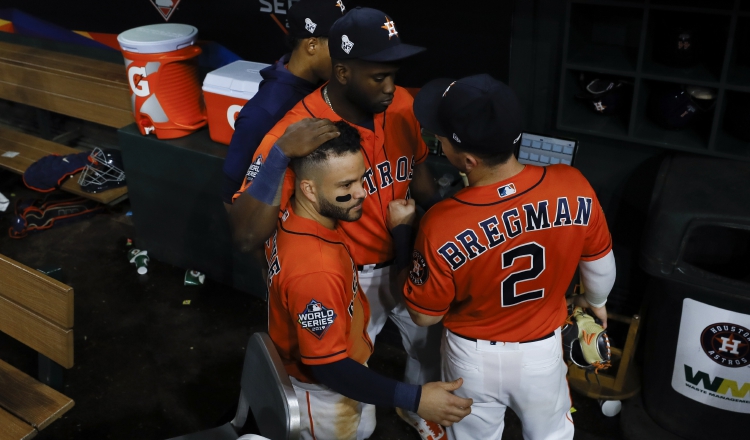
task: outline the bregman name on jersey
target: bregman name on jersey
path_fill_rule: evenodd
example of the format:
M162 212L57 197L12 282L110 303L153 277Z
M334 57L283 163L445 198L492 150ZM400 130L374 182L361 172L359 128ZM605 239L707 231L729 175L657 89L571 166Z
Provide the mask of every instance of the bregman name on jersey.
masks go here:
M557 227L576 226L588 226L591 213L592 198L579 196L573 203L577 203L575 219L571 215L570 203L567 197L561 197L557 199L555 213L551 216L548 200L538 201L536 206L532 203L522 205L521 209L514 207L503 212L500 216L494 215L478 222L478 228L469 228L456 235L454 240L449 240L436 250L440 256L448 262L452 270L456 271L469 260L473 260L493 248L526 232L530 232ZM479 238L480 234L483 238L481 243ZM555 219L550 223L551 218Z

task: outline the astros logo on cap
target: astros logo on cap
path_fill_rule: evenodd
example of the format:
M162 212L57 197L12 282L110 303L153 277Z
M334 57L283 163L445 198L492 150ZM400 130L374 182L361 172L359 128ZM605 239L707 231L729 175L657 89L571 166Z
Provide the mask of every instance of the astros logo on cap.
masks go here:
M396 30L394 22L389 18L390 17L385 16L386 21L382 27L381 25L381 27L389 32L388 37L389 35L389 40L394 36L398 36L398 32Z
M345 9L345 5L344 5L342 0L338 0L336 3L336 6L340 7L342 13L344 13Z

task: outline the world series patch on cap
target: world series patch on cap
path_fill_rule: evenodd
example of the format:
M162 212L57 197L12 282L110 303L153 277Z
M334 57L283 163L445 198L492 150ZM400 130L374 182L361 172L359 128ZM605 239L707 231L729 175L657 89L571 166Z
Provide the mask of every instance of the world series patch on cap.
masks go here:
M331 58L343 60L348 59L358 59L375 62L394 62L408 58L424 51L425 48L404 43L393 19L390 15L375 9L358 7L353 9L334 23L329 34L329 47Z
M328 36L330 29L334 22L340 18L345 14L346 8L344 4L344 0L302 0L294 4L289 10L287 16L287 23L290 35L300 39L323 36Z

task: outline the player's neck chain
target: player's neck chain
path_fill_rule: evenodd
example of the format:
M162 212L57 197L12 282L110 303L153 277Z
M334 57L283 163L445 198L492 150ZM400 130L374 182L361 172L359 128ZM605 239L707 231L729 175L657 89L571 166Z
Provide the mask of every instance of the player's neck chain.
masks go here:
M323 96L325 101L331 110L335 112L330 101L327 91L327 87L329 87L326 85L323 90Z

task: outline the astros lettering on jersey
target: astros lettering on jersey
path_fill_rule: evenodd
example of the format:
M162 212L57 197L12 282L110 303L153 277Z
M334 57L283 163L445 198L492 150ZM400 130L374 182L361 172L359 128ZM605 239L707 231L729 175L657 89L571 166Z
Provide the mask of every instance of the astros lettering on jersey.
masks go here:
M367 168L364 179L367 196L362 207L363 217L356 222L342 223L341 228L354 245L357 264L375 264L393 259L391 236L387 229L386 220L388 205L391 200L408 198L408 187L413 175L414 166L423 162L429 152L421 136L420 127L411 110L413 99L405 89L397 86L392 103L385 112L374 115L374 131L352 124L360 133L362 140L362 150ZM326 118L334 122L342 119L325 104L320 88L300 101L265 137L256 151L256 155L241 189L235 195L235 199L249 187L270 150L288 126L305 118ZM295 174L288 168L283 185L281 207L285 208L294 190Z
M431 208L422 220L413 255L413 266L403 291L409 307L423 314L435 316L445 315L444 326L457 334L472 338L497 341L522 342L544 337L562 325L566 317L565 294L579 260L592 261L605 256L612 247L611 238L604 215L593 190L578 170L564 165L541 167L527 165L523 171L510 179L487 186L466 188Z
M312 220L295 215L290 204L280 219L276 232L265 244L265 253L269 268L269 334L277 348L289 375L303 382L318 383L311 374L307 366L331 363L349 357L363 365L372 354L373 346L366 331L370 312L368 302L359 285L356 266L350 254L349 246L340 229L330 230Z

